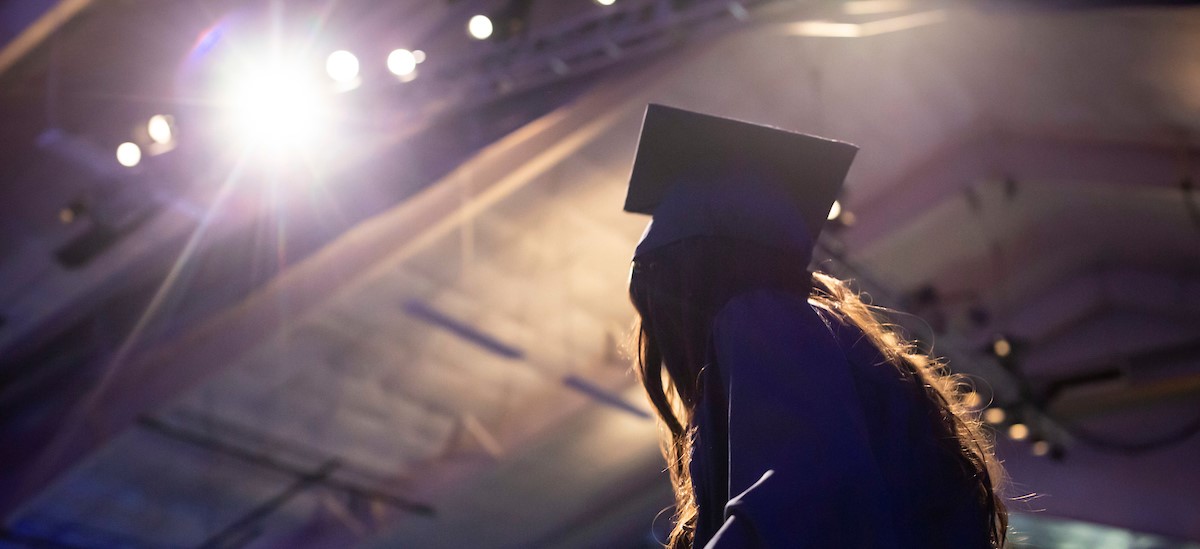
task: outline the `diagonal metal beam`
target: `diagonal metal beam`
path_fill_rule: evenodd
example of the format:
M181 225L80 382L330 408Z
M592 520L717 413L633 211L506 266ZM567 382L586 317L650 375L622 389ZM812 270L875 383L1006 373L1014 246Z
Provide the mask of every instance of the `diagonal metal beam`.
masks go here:
M329 460L314 471L305 474L297 478L294 483L278 494L254 508L224 529L212 536L198 547L201 549L223 549L240 547L250 542L257 533L250 529L299 494L313 485L324 482L338 465L336 460Z
M92 4L94 0L62 0L44 11L0 50L0 76L15 65L65 24ZM6 5L6 10L0 13L4 17L13 16L11 12L22 9L29 10L40 10L50 3L43 0L19 0ZM20 18L19 12L15 17Z
M230 456L254 465L291 475L299 479L307 478L312 472L304 468L289 464L264 453L245 448L213 436L172 425L166 421L150 416L142 416L138 421L139 426L162 436ZM400 510L424 516L432 516L435 512L430 505L354 483L333 478L331 472L312 482L356 496L385 503Z
M846 232L845 242L850 250L861 250L882 237L918 220L930 205L981 181L1010 178L1019 181L1049 181L1080 184L1104 183L1142 188L1176 188L1185 175L1200 177L1200 150L1152 144L1034 136L974 130L937 153L861 204L850 204L859 221L852 230Z

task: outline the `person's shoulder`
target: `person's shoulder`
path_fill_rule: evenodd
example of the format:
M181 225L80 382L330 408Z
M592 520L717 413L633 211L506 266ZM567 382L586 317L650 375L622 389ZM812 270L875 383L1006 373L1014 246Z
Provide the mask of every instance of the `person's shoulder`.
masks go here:
M719 336L746 337L754 339L769 337L791 338L800 337L810 341L815 338L832 342L834 327L806 297L782 290L761 288L737 294L726 302L717 313L713 323L714 332Z
M828 322L818 312L819 308L804 298L793 293L769 288L758 288L737 294L724 303L717 313L716 318L718 323L734 320L744 322L748 320L765 321L787 318L794 320L807 322L818 321L828 326Z

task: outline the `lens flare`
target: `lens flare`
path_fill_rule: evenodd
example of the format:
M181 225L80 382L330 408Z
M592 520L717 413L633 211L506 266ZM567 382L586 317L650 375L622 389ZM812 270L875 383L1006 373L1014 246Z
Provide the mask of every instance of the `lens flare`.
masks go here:
M323 127L326 115L322 90L309 71L301 70L297 64L265 63L235 79L226 91L227 118L226 125L234 141L257 150L280 152L290 149L306 149L315 145Z

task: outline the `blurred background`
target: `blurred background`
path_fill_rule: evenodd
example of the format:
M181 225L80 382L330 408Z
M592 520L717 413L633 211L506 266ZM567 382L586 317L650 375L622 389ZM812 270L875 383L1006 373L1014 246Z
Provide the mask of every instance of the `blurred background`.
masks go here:
M1027 0L0 0L0 548L125 548L656 547L668 529L670 494L649 409L631 374L627 345L633 313L625 293L630 255L646 220L620 210L642 112L650 101L851 141L862 147L816 254L819 269L854 280L876 303L914 313L896 320L977 384L974 396L1011 474L1014 548L1200 548L1200 12L1191 2Z

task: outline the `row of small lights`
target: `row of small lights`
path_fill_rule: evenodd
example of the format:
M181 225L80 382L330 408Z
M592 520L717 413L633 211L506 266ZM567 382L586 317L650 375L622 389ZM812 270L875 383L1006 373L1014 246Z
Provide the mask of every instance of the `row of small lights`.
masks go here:
M327 75L337 83L345 85L355 82L359 75L360 65L357 55L345 50L333 51L327 58L325 67ZM425 61L426 55L422 50L397 49L390 52L386 60L386 66L391 73L403 81L410 81L415 77L418 65ZM152 142L163 147L171 146L174 140L174 121L169 115L157 114L150 118L146 125L147 134ZM129 141L119 144L116 150L116 157L119 164L128 168L136 167L141 162L143 155L142 149L136 142Z
M342 85L351 85L359 78L360 64L358 57L348 50L338 50L331 53L326 60L326 72L331 79ZM426 55L422 50L397 49L390 52L386 59L387 70L406 83L416 78L417 66L425 61ZM160 114L152 116L147 124L147 132L151 140L161 146L169 146L173 141L173 122L170 116ZM129 168L136 167L141 161L143 156L142 149L136 142L129 141L119 144L116 150L116 157L119 164ZM471 17L467 24L467 34L477 40L486 40L494 34L494 24L488 16L480 14ZM594 0L596 4L610 7L616 0Z
M357 56L346 50L339 50L330 54L326 60L326 71L329 77L336 82L343 84L353 83L359 77L360 65ZM391 73L404 81L410 81L416 76L417 66L425 61L426 55L422 50L397 49L390 52L386 60L386 66Z
M163 147L169 147L174 142L173 120L169 115L157 114L150 118L146 125L147 134L153 143ZM141 161L143 154L140 146L132 141L119 144L116 150L116 157L120 165L131 168L137 166Z
M985 409L981 415L984 422L998 429L1009 419L1008 414L1003 407L992 406ZM990 350L997 358L1002 360L1006 359L1012 354L1013 344L1008 338L1002 335L998 335L993 339ZM1014 441L1022 441L1031 439L1031 429L1024 422L1014 421L1006 429L1007 436ZM1034 437L1030 450L1033 455L1041 457L1049 455L1052 451L1053 447L1050 442ZM976 409L982 405L982 398L978 393L971 391L964 396L964 404L971 408Z
M981 417L985 423L998 429L1008 420L1008 415L1004 408L993 406L983 410ZM1023 441L1030 439L1031 431L1027 425L1018 420L1008 425L1005 432L1010 439L1016 441ZM1031 446L1031 452L1037 456L1046 456L1052 451L1052 445L1047 441L1039 439L1034 439ZM963 404L972 409L977 409L982 405L983 399L976 391L969 391L963 397Z

